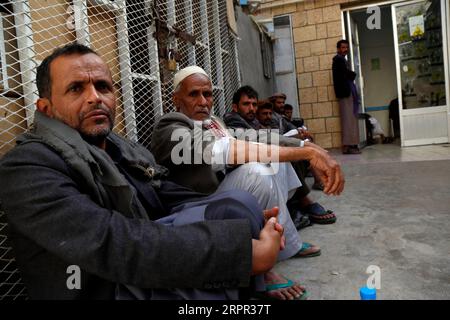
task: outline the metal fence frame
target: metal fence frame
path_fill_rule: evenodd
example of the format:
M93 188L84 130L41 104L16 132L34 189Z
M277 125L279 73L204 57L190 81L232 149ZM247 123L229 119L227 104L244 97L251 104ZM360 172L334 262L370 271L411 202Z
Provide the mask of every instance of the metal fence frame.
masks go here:
M178 69L197 64L204 68L211 76L215 101L214 113L221 116L231 108L232 94L239 88L241 80L238 61L237 38L228 28L226 6L224 0L115 0L47 0L48 6L37 9L32 6L43 5L35 0L11 0L7 6L0 6L0 60L1 64L0 81L0 158L13 147L16 136L32 125L36 101L38 97L35 76L40 60L52 50L46 41L54 41L60 44L75 40L97 50L106 50L103 45L113 45L116 56L105 62L114 64L113 77L120 101L121 115L114 129L119 133L148 147L154 122L164 113L175 110L171 103L173 72L166 69L166 57L161 53L160 42L154 36L157 31L155 16L170 30L179 30L197 39L192 43L178 36L172 39L173 48L179 52L181 57L177 63ZM6 233L7 226L5 213L0 212L0 299L22 299L27 297L25 288L20 278ZM115 35L103 33L100 17L107 17L110 28L115 30ZM60 23L45 30L46 21L57 18ZM102 37L114 37L113 44L103 44ZM13 25L6 26L4 17L14 21Z
M75 33L74 40L97 49L92 40L94 35L92 14L98 12L99 16L107 16L109 23L113 21L116 30L119 72L116 88L118 87L123 109L120 126L116 126L116 131L134 141L138 141L149 147L152 125L163 113L174 110L171 102L173 73L166 69L166 57L160 54L161 43L154 36L156 31L155 14L163 21L170 30L180 30L197 38L194 45L177 36L171 45L181 54L178 64L178 68L196 64L202 66L211 76L215 101L214 113L220 116L230 109L232 94L240 85L240 79L237 48L237 37L228 30L226 4L224 0L115 0L50 0L48 12L52 10L64 11L67 26L73 25L73 30L66 31ZM40 63L37 56L42 56L42 52L36 53L36 46L41 44L35 38L35 25L46 20L44 7L37 13L35 0L9 0L12 12L2 12L2 16L9 15L14 17L14 30L6 30L15 34L17 62L19 66L15 72L20 78L20 92L15 92L15 103L21 105L21 110L14 112L14 117L25 118L20 127L6 116L0 116L0 157L13 146L16 134L3 137L11 127L23 131L32 124L35 108L34 104L38 97L35 81L36 66ZM141 16L136 15L131 18L145 25L145 30L138 30L140 43L145 35L148 53L148 64L143 72L134 71L131 61L133 57L130 29L130 12L139 7L143 7ZM2 64L1 83L8 83L6 57L9 53L0 44L0 60ZM8 85L4 85L0 92L0 98L6 99L10 97ZM5 128L1 126L2 121L7 124ZM140 92L142 100L136 99ZM61 38L69 37L62 33ZM5 34L3 29L0 39ZM147 26L149 18L152 23ZM27 116L20 115L24 111Z

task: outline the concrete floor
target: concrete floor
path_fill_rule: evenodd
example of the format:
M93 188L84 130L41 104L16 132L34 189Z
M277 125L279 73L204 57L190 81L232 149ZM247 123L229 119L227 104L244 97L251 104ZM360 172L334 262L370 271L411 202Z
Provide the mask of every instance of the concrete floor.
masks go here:
M381 270L381 289L377 291L378 299L450 299L450 145L441 145L401 148L397 145L378 145L364 147L362 155L342 155L336 150L332 152L341 164L346 176L345 192L340 197L329 197L318 191L312 191L311 196L327 208L334 210L339 219L332 225L316 225L300 230L303 240L320 245L322 249L322 256L306 259L292 259L279 263L275 269L288 277L305 285L310 293L310 299L359 299L359 288L365 285L369 276L366 272L368 265L377 265ZM311 186L313 180L308 180Z

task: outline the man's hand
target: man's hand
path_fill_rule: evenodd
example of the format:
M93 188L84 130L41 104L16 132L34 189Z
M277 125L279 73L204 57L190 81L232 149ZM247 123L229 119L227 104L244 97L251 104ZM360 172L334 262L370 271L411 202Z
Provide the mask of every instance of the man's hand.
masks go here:
M264 220L265 218L265 224L267 224L268 220L273 217L277 217L279 212L279 208L278 207L274 207L271 209L263 210ZM275 228L282 236L281 241L280 250L284 250L285 246L285 236L283 235L284 231L284 227L280 224L277 221L275 227Z
M298 128L297 131L298 129L298 135L299 139L303 140L308 139L312 139L312 137L308 130L306 130L302 128Z
M343 191L345 181L340 166L328 153L328 152L319 146L309 142L306 143L304 147L282 147L275 145L266 145L259 143L248 142L234 139L230 145L228 164L240 164L254 161L263 163L274 162L288 162L304 160L310 161L310 165L315 169L324 186L324 192L328 195L338 195ZM241 158L240 162L237 158Z
M314 168L324 185L324 193L328 195L338 195L342 192L344 188L345 180L341 169L338 163L323 149L316 145L312 146L308 146L311 152L309 152L310 155L308 159L312 168Z
M317 149L319 151L321 151L325 153L329 153L328 152L327 150L312 142L308 141L305 142L305 147L311 147Z
M267 272L272 269L275 264L277 260L278 255L282 240L281 232L277 230L277 225L276 218L272 216L267 222L264 227L261 231L259 240L253 239L252 242L252 269L251 274L254 275L259 274L263 274Z

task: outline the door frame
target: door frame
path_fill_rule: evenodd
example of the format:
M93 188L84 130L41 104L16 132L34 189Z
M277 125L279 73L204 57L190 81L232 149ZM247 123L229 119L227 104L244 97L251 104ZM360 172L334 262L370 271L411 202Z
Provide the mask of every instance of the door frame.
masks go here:
M444 1L445 10L444 12L444 16L448 18L445 21L446 28L444 28L444 38L445 36L445 32L447 32L447 44L445 50L447 50L446 52L447 66L447 80L448 81L450 81L450 67L449 63L450 63L448 55L450 54L449 49L450 51L449 45L450 47L450 4L448 1ZM449 105L448 110L447 116L448 122L448 141L450 141L450 107ZM450 84L447 82L447 96L448 102L450 99Z
M346 22L348 33L349 39L347 39L349 42L349 47L350 57L349 61L351 64L351 69L358 72L357 82L358 81L360 105L361 108L360 113L365 113L364 87L364 83L362 74L361 63L361 58L359 42L359 36L358 27L356 23L352 20L350 12L347 12L346 17ZM358 119L359 125L359 142L360 147L367 145L367 130L364 119ZM353 42L353 38L354 36L358 45L356 52L359 61L358 66L358 70L355 70L355 58ZM353 35L352 22L355 26L355 35Z
M446 106L438 107L434 107L432 113L437 112L443 112L446 108L447 112L447 129L448 135L447 139L443 138L435 139L432 143L430 139L422 139L419 144L446 143L450 141L450 68L449 64L450 26L450 2L443 0L441 0L441 15L443 18L447 17L447 19L442 19L442 29L443 35L442 40L444 60L444 66L446 86ZM350 38L351 36L351 30L348 25L349 16L352 11L360 9L366 9L375 6L379 6L390 5L392 9L391 12L393 16L394 14L393 4L419 2L424 0L409 1L407 0L388 0L365 4L351 5L341 10L341 25L343 38L352 41L346 38L346 27L348 28ZM401 88L399 89L401 82L399 70L398 55L398 46L397 30L393 19L393 35L396 65L397 66L396 73L398 92L401 92ZM403 110L401 100L401 93L399 96L399 111L402 147L410 144L404 144L403 115L408 116L412 109L410 110ZM416 114L431 112L427 108L419 112L416 108ZM344 14L345 12L348 18L346 19Z
M361 62L361 57L359 43L359 34L358 29L356 29L356 33L355 35L357 43L358 43L357 54L359 58L358 72L360 76L358 78L359 87L361 91L360 94L362 95L360 96L361 102L361 111L365 113L364 92L364 83L362 75ZM350 39L348 39L349 43L349 50L351 54L351 58L350 60L352 69L354 70L355 68L354 62L353 45L352 37L353 35L351 24L353 22L350 14L348 14L347 17L347 26L349 31L349 35Z
M445 16L445 0L440 0L441 12L442 43L445 81L447 85L445 88L446 92L446 106L437 106L413 109L403 109L403 101L401 83L401 75L399 54L398 41L398 35L396 21L396 6L419 3L427 0L411 0L409 1L403 1L393 4L391 12L392 16L393 31L397 78L398 104L399 106L401 146L408 146L445 143L449 142L450 132L450 127L449 110L450 98L449 94L448 57L447 26L442 21ZM434 113L445 113L447 116L447 137L428 138L409 140L405 141L404 126L404 118L411 116L425 114L432 114Z

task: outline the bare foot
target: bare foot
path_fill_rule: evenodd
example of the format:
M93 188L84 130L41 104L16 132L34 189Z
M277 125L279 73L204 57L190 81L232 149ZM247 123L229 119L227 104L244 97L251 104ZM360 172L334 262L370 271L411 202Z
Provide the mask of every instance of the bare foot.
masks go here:
M336 217L334 213L328 213L324 215L314 215L314 218L318 220L324 220L331 219L335 217Z
M305 287L299 285L293 282L292 285L287 287L275 289L267 290L265 294L269 297L273 299L282 300L293 300L299 298L303 295L305 291ZM285 284L289 282L289 280L282 276L283 275L278 274L273 271L270 271L265 274L265 282L266 286Z
M312 243L303 242L303 244L302 249L293 257L298 258L314 257L317 256L321 254L321 250L319 246L311 244Z

